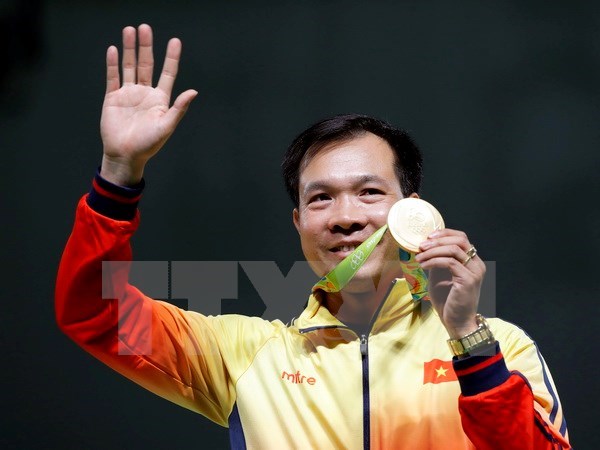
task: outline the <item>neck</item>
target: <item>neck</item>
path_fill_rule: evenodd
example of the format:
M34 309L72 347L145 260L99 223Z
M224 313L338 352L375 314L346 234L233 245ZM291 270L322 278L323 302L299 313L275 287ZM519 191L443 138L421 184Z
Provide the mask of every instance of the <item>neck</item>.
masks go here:
M378 283L371 283L370 288L353 290L351 285L339 292L329 293L325 293L325 305L332 314L339 320L344 323L359 324L368 325L381 305L385 300L390 289L390 285L397 276L391 276L385 279L382 278Z

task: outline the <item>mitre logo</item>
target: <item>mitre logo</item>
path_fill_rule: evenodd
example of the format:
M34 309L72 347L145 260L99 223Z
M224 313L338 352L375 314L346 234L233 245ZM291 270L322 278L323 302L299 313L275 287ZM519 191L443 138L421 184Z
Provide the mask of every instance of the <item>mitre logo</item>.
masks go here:
M316 383L316 379L313 377L308 377L300 373L300 371L296 371L295 373L289 373L285 371L282 371L281 378L290 382L294 384L301 384L306 383L310 385L314 385Z

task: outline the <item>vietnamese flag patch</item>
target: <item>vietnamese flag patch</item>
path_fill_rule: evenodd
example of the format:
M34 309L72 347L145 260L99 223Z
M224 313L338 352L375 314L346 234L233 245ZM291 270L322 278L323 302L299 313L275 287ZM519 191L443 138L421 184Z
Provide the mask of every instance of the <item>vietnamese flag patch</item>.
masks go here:
M445 361L437 359L432 360L424 363L423 384L431 383L435 384L452 381L457 381L457 376L453 369L451 361Z

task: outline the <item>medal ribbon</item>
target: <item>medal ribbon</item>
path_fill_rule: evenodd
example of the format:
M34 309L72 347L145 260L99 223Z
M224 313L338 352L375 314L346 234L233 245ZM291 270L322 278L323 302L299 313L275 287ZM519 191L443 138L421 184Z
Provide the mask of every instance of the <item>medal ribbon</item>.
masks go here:
M326 292L338 292L342 290L364 264L387 230L389 225L385 224L360 245L350 254L345 258L330 272L319 280L312 288L312 293L320 289ZM411 294L414 300L429 300L427 289L427 275L415 259L416 254L399 249L400 262L404 277L409 285Z

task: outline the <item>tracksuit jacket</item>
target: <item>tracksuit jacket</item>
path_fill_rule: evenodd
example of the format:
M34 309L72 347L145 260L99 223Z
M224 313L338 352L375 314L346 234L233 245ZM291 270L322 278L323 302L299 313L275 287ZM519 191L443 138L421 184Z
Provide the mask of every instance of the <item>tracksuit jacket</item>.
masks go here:
M150 298L128 283L128 262L102 277L102 261L132 261L130 239L140 222L137 206L142 186L129 189L112 185L97 175L90 194L83 197L78 205L75 224L61 260L56 287L56 318L61 329L82 348L125 376L153 392L229 428L232 448L271 449L481 449L569 449L565 418L550 373L534 342L520 328L496 318L487 320L498 343L477 355L453 360L446 343L447 333L435 311L425 302L414 301L405 279L397 279L371 323L369 332L359 336L333 316L322 304L320 291L310 297L304 312L288 324L239 315L207 316Z

